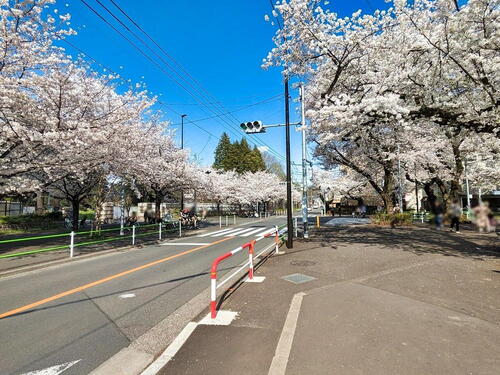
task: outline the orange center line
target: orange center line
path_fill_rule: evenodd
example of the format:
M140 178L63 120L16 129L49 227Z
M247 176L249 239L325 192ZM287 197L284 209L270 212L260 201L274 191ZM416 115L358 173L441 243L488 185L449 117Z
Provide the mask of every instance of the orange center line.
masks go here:
M47 303L84 290L107 282L126 275L148 268L153 266L188 254L225 241L235 237L227 237L203 246L196 247L192 249L164 258L118 273L83 285L46 298L21 307L0 314L0 319L17 314L19 313Z

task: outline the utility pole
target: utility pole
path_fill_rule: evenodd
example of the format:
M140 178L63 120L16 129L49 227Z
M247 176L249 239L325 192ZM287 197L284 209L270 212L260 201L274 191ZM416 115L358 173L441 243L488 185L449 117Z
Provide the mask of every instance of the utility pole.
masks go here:
M184 143L184 117L188 116L186 114L182 114L181 117L181 149L183 149ZM184 208L184 194L183 190L181 190L181 195L180 208L181 212Z
M287 193L287 233L288 231L287 240L287 248L293 248L293 233L292 207L291 164L290 139L290 130L289 107L289 85L288 76L286 76L284 85L285 105L285 119L286 141L286 171Z
M303 233L303 238L308 238L308 207L307 184L307 161L306 138L306 131L305 108L305 92L304 85L302 84L300 85L301 107L302 136L302 186L303 190L302 199L302 211Z

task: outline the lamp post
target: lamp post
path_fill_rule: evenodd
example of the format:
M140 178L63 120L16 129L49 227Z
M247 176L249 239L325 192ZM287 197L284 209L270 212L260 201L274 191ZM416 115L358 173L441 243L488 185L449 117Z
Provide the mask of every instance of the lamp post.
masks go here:
M181 117L181 149L183 149L184 143L184 117L188 116L186 114L182 114ZM180 206L181 212L184 208L184 194L182 189L181 192L181 197Z

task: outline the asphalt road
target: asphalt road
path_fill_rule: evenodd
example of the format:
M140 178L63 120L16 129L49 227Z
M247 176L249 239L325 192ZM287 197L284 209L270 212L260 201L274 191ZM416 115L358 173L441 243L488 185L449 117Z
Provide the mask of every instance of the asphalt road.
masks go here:
M285 220L281 217L229 228L230 232L223 232L218 228L194 236L134 250L98 256L14 276L0 278L0 330L2 341L0 348L0 373L16 375L27 373L74 361L80 361L65 371L64 375L88 373L154 326L209 286L209 267L215 257L235 248ZM225 275L247 259L247 254L241 252L222 264L220 275ZM272 238L258 242L257 251L272 243ZM96 281L100 282L84 288L79 287Z

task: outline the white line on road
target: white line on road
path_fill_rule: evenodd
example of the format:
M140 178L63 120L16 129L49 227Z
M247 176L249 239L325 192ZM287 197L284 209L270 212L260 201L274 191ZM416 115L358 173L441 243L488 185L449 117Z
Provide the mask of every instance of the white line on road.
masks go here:
M185 327L174 340L161 355L142 372L141 375L154 375L158 373L170 360L178 351L196 328L197 324L196 322L189 322Z
M125 293L127 294L123 294L119 296L119 297L123 299L134 298L136 295L133 293Z
M227 228L225 229L213 232L206 233L198 236L196 237L204 237L211 236L217 234L221 234L226 232L230 232L239 229L239 228Z
M242 235L240 236L242 237L246 237L252 235L254 233L259 232L264 229L262 227L258 227L260 228L257 228L253 230Z
M211 243L197 243L189 242L191 243L179 242L168 242L166 243L162 243L161 246L179 246L183 245L188 246L201 246L208 245Z
M283 375L285 374L288 361L292 346L303 297L306 294L301 292L294 295L289 310L272 362L269 370L268 375Z
M241 235L243 233L253 230L253 228L238 228L240 229L236 231L229 234L224 234L226 235L233 236L237 235Z
M274 228L270 228L272 229L266 229L263 231L257 234L256 237L261 237L269 233L270 233L276 229Z
M73 366L77 363L81 361L81 359L78 360L50 367L45 369L33 371L28 373L22 374L25 375L56 375L60 374L66 370Z

